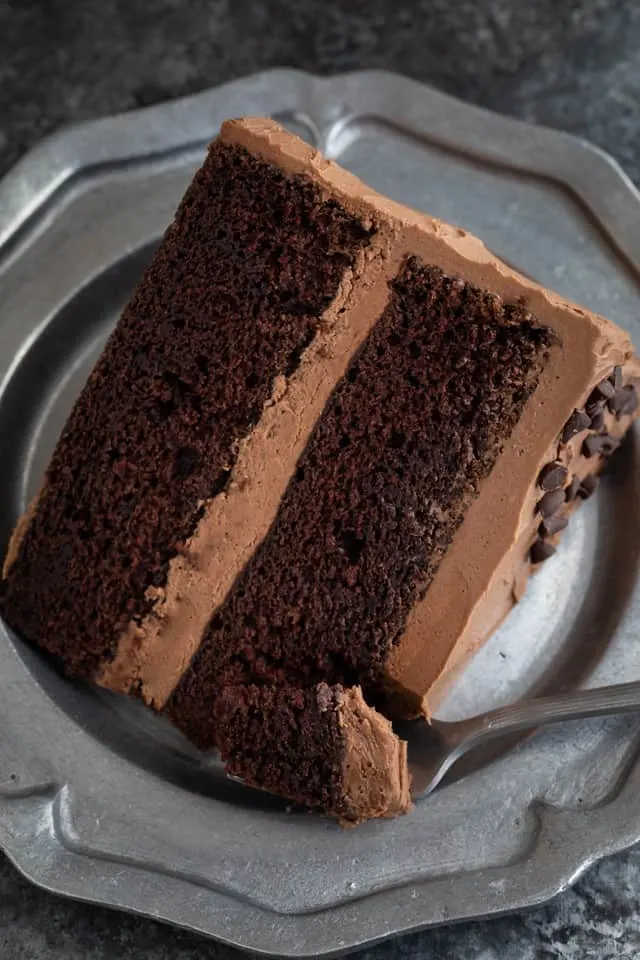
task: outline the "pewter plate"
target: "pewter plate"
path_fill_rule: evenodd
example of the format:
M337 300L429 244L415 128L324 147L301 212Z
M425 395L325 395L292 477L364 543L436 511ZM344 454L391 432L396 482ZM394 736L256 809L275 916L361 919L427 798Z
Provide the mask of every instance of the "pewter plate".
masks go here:
M475 763L465 776L417 804L409 816L345 831L321 817L288 810L278 801L226 782L215 759L201 759L171 728L128 701L67 682L0 624L0 843L18 868L36 883L63 894L160 918L258 952L291 956L325 955L444 921L496 913L543 902L568 885L595 859L640 841L640 720L628 719L583 723L540 734L488 764ZM640 343L640 195L610 158L577 139L482 112L403 78L383 73L357 73L327 80L284 69L260 74L191 98L72 129L44 141L0 183L0 547L37 486L59 430L103 343L223 117L270 113L383 192L479 233L494 251L532 277L622 323ZM634 434L618 453L598 494L573 519L558 553L533 580L520 606L470 665L440 711L447 718L462 716L537 691L639 678L640 442Z

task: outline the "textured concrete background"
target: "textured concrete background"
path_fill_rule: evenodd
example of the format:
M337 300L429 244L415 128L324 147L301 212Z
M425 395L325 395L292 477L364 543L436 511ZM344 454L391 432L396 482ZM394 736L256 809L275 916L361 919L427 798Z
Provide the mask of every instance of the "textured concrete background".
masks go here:
M640 185L640 2L631 0L333 0L0 0L0 174L43 135L59 126L193 92L268 66L292 66L322 73L374 67L399 71L486 107L586 136L611 152ZM640 957L640 849L597 865L575 888L544 908L504 919L462 925L404 938L357 955L362 960L418 959L441 960L609 960ZM0 859L0 958L8 960L204 960L239 958L238 953L155 923L65 901L36 890L20 878L6 860Z
M361 0L107 0L0 0L0 172L48 131L60 125L142 105L194 91L270 66L292 66L323 73L367 67L395 69L463 98L503 112L586 135L613 153L640 182L640 4L635 0Z

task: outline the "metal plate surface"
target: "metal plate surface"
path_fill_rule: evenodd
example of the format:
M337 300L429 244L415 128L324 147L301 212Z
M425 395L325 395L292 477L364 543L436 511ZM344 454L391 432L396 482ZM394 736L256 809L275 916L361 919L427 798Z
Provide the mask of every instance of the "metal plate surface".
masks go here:
M542 733L417 804L409 816L345 831L320 817L287 811L282 803L225 781L216 761L204 761L169 727L129 701L66 682L0 625L0 843L20 870L37 883L60 893L164 919L259 952L295 956L326 955L427 925L539 904L566 886L593 860L640 841L639 720L595 721ZM358 73L325 80L287 70L261 74L185 100L72 129L46 140L0 183L0 547L35 489L68 411L209 142L226 116L272 114L378 189L478 233L495 252L534 278L622 323L640 343L640 196L613 161L594 148L567 136L494 116L391 74ZM463 716L538 690L640 678L638 565L640 546L640 440L635 433L622 448L597 496L574 517L558 553L532 582L523 601L466 670L440 711L443 717Z

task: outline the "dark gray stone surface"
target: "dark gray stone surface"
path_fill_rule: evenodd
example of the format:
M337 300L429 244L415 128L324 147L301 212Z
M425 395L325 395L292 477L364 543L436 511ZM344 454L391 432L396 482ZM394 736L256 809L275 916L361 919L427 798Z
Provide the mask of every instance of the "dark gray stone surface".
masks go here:
M640 175L640 4L631 0L359 0L65 0L0 0L0 172L47 132L60 125L142 105L194 91L270 66L292 66L323 73L370 67L398 70L451 93L493 109L588 136L616 156L638 182Z
M486 107L586 136L612 153L636 182L640 184L640 3L633 0L337 0L53 0L0 0L0 174L43 135L59 126L185 94L270 66L292 66L323 73L370 67L397 70ZM513 917L461 925L407 937L357 955L364 960L390 960L395 957L458 960L609 960L640 957L640 849L595 866L575 887L548 906ZM238 953L158 924L63 900L32 888L0 857L0 956L5 960L208 960L237 957Z

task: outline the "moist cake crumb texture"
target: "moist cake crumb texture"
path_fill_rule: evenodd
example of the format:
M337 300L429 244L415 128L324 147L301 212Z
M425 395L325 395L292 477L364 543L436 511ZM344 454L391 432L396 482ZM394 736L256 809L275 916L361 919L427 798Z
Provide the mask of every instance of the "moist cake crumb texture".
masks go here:
M252 685L223 688L216 699L213 718L219 733L219 748L230 774L260 785L295 802L339 814L342 809L342 767L343 745L339 714L340 692L324 684L317 689Z
M522 307L505 305L498 299L411 257L393 281L389 305L333 395L299 463L270 532L223 607L216 613L201 649L170 702L170 713L193 741L204 747L216 744L210 709L221 685L259 682L364 684L371 691L381 681L386 658L417 596L426 590L480 480L486 475L535 386L552 338Z

